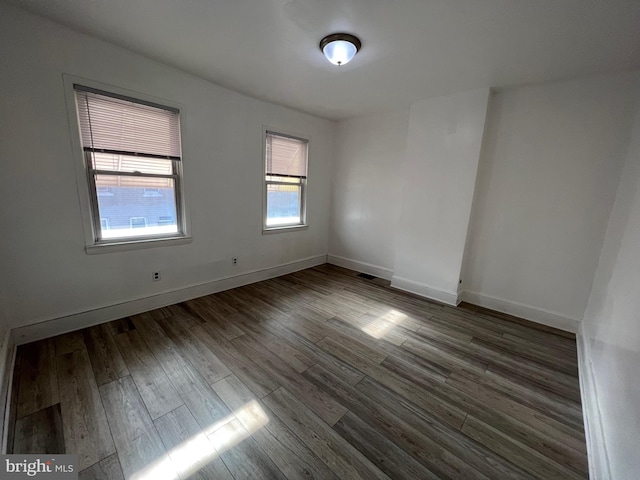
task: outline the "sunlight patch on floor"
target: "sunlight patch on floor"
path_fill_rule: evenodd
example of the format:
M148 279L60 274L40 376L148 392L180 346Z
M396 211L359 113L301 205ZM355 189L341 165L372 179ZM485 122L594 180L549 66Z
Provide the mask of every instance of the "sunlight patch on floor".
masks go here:
M403 320L408 317L404 314L395 310L390 310L390 311L371 322L367 325L361 328L362 331L377 339L382 339L397 325L401 325Z
M269 418L258 402L253 400L235 411L228 416L199 433L191 437L169 451L168 456L164 455L133 475L131 480L172 480L182 478L187 478L226 451L234 447L264 426L269 422Z

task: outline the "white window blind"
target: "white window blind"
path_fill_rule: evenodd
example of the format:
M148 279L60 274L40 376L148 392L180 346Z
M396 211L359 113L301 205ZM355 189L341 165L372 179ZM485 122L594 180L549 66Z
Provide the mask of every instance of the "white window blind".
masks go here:
M130 100L125 97L110 96L76 85L75 90L82 141L84 151L161 158L179 161L181 154L180 141L179 112L176 110Z
M266 132L266 175L273 176L303 178L307 178L307 141L299 139L276 134L272 132Z

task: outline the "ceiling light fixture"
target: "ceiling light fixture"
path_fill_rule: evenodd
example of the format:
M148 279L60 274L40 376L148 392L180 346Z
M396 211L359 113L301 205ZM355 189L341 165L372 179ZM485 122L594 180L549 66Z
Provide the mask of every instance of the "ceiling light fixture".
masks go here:
M361 43L359 39L351 34L341 33L334 33L323 38L319 45L321 50L325 56L332 64L340 66L345 64L352 60L361 47Z

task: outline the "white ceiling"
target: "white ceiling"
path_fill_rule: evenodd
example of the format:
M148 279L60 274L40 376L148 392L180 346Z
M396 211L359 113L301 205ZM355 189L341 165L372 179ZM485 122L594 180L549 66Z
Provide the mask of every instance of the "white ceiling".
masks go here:
M640 0L10 0L13 4L108 41L172 65L239 92L332 119L336 119L393 109L424 98L487 86L498 87L572 78L579 76L640 68ZM349 65L337 67L327 63L318 47L322 36L339 31L353 33L362 40L362 50Z

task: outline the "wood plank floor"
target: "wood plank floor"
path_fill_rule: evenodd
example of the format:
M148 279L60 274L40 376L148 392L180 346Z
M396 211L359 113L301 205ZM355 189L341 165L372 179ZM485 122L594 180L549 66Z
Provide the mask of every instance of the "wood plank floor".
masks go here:
M583 479L589 477L578 383L576 345L572 335L467 304L457 308L437 304L393 289L379 279L365 279L353 272L329 264L18 347L11 408L10 449L15 453L78 453L81 479L163 478L240 479L512 479Z

